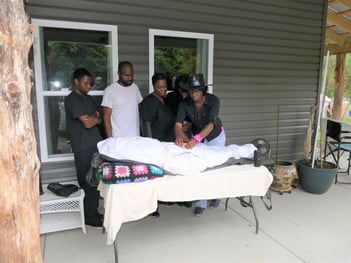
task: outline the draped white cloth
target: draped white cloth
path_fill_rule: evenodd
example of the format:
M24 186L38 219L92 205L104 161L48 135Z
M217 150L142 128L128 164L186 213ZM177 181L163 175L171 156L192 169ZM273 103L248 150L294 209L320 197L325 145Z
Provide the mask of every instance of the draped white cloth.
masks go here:
M232 157L237 159L242 158L253 158L253 154L256 149L254 145L248 144L240 146L234 144L222 147L212 146L208 146L202 143L198 143L193 149L187 149L176 145L172 142L161 142L155 139L143 137L120 137L116 138L112 137L98 143L98 149L99 153L119 160L130 160L145 163L153 164L158 166L173 174L183 175L198 174L206 169L222 164Z
M208 171L202 173L198 176L190 174L186 176L171 176L167 175L160 178L139 183L114 184L108 185L101 182L98 187L100 194L104 199L105 213L104 224L107 234L107 244L113 243L120 228L123 223L140 219L155 211L157 207L157 201L186 201L245 196L264 196L272 183L273 177L265 166L255 167L251 164L245 165L234 165ZM188 216L192 216L190 210Z

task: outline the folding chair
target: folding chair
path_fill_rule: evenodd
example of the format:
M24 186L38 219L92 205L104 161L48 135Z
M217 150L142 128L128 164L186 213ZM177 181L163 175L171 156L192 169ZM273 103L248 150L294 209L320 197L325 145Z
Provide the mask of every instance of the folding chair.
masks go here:
M325 151L324 161L327 156L331 155L337 167L339 168L340 159L345 152L349 152L348 166L346 171L338 171L335 178L335 183L346 184L351 184L351 183L338 181L338 173L346 173L349 175L351 160L351 141L346 141L351 138L351 131L342 131L342 123L331 120L327 120L326 135L324 153ZM327 149L328 148L329 152L327 155Z

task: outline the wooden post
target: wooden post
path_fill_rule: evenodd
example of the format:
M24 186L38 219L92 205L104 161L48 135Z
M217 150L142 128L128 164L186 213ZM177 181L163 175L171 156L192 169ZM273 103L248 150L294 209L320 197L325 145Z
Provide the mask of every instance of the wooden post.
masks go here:
M0 155L0 262L42 262L40 242L39 187L39 172L40 165L36 149L36 141L34 133L32 114L32 107L30 103L31 81L30 77L32 73L28 66L28 56L32 41L31 28L24 10L24 4L22 0L0 0L0 111L0 118L1 122L0 135L1 150Z
M334 97L332 114L332 118L338 120L342 119L343 112L342 111L343 107L344 87L344 77L345 59L346 53L336 54L335 76Z

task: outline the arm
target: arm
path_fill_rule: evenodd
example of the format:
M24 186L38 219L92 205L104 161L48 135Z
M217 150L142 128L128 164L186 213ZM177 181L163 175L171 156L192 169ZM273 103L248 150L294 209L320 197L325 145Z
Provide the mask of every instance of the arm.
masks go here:
M204 127L199 133L194 135L185 146L185 148L190 149L194 147L196 143L201 141L207 137L213 130L215 126L216 121L218 117L219 111L220 103L218 98L214 96L211 96L211 106L210 111L209 111L207 116L208 120L208 122Z
M185 143L189 141L189 139L185 133L183 129L183 122L186 117L186 112L184 103L182 100L178 106L176 119L174 127L175 140L175 144L181 147L183 147L183 143Z
M101 119L100 114L97 110L96 112L90 115L81 115L79 118L79 119L83 124L84 128L91 128L95 126L96 125L101 123Z
M202 129L200 133L196 134L201 136L200 137L200 138L204 138L208 136L212 130L213 130L214 126L212 122L210 122ZM194 147L195 146L197 142L193 136L186 144L185 147L186 149L190 149Z
M187 143L189 140L187 136L186 135L183 130L183 126L182 123L178 122L176 122L175 125L174 130L175 128L175 138L176 136L175 144L181 147L183 147L183 143Z
M111 121L112 109L107 107L103 107L103 112L104 126L107 138L108 137L112 137L112 126Z
M187 123L183 123L182 130L185 132L191 129L192 125L192 123L190 122L185 122Z

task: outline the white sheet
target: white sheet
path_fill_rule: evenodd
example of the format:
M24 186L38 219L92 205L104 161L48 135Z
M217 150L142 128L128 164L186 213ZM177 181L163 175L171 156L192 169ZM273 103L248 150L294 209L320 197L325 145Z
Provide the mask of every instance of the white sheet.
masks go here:
M122 137L114 138L112 137L98 143L98 147L99 153L119 160L132 160L140 162L153 164L163 168L173 174L183 175L194 174L198 174L206 169L222 164L232 157L237 158L253 158L253 154L256 149L254 145L248 144L240 146L238 145L230 145L222 147L210 146L200 143L196 145L193 149L186 149L178 146L171 142L161 142L155 139L143 137Z
M98 188L100 195L104 198L105 212L104 226L107 233L107 244L112 244L122 224L123 223L140 219L155 211L157 207L157 200L166 201L185 201L220 198L244 196L264 196L272 183L273 177L265 166L255 167L251 164L247 165L234 165L219 169L204 172L199 176L194 175L182 176L165 176L161 178L140 183L135 183L107 185L100 182Z

